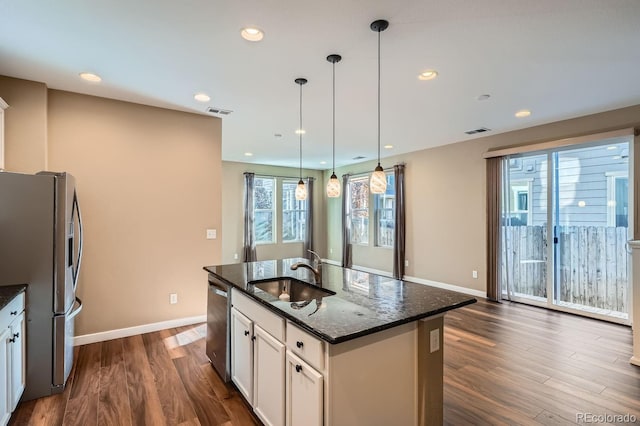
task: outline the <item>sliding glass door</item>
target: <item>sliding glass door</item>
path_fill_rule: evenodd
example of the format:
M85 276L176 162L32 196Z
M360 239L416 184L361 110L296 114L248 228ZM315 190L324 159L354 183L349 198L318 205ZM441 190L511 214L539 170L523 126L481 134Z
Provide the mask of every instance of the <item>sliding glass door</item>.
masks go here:
M501 277L503 298L620 322L628 321L630 278L626 243L629 238L629 161L630 137L586 145L503 158L501 245Z

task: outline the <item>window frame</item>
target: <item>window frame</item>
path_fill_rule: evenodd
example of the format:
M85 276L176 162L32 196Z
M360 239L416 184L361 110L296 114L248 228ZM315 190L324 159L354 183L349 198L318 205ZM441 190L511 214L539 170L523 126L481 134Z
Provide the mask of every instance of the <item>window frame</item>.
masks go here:
M280 182L280 186L282 194L280 198L281 204L279 211L282 219L280 229L280 241L282 244L297 243L304 243L306 236L306 218L309 204L308 200L301 201L305 208L299 209L285 209L285 204L284 200L285 190L284 188L285 184L292 185L294 186L294 197L295 195L295 189L297 186L299 179L295 181L295 178L283 178ZM295 212L299 213L303 216L304 224L304 230L301 232L300 239L285 240L284 232L285 220L285 212ZM294 199L294 204L300 201ZM306 185L308 180L303 179Z
M371 196L369 184L369 176L351 176L348 181L349 189L348 193L349 195L349 212L348 216L349 224L351 230L349 243L352 244L362 246L370 246L370 237L371 216L370 212ZM362 211L366 212L367 224L364 228L366 231L366 242L358 241L354 241L353 219L355 215L354 213ZM353 208L353 200L352 196L353 192L352 184L356 182L365 182L367 187L366 208Z
M254 181L254 193L253 212L254 218L253 229L256 246L260 245L277 244L277 236L276 232L278 220L277 219L277 179L273 176L255 176ZM259 179L264 180L271 180L273 183L273 187L271 205L272 205L271 209L256 209L256 189L255 180ZM270 211L272 216L271 233L272 238L268 241L264 240L259 241L257 238L258 234L256 228L256 213L261 212L269 212Z
M373 194L374 198L374 247L378 247L388 249L394 249L395 240L395 212L397 204L396 203L396 197L395 192L393 195L389 195L385 194ZM380 226L381 216L383 211L391 211L393 219L393 226L391 240L391 244L381 244L380 241L381 237L380 232L381 227ZM392 171L385 172L388 188L389 184L389 176L393 176L395 185L395 173ZM392 207L381 207L381 204L386 200L392 200Z

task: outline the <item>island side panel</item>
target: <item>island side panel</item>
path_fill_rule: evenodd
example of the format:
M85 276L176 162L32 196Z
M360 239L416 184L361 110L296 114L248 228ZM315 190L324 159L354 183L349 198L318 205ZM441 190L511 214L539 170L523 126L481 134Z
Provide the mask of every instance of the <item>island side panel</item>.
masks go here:
M443 320L444 316L440 315L438 316L424 319L418 322L418 416L420 425L443 425L443 328L444 324ZM437 342L434 342L433 353L431 350L431 334L432 330L437 336ZM438 349L435 350L437 344Z
M327 368L326 396L325 425L338 426L362 426L417 425L416 392L418 328L417 322L413 322L336 345L329 345L329 356Z

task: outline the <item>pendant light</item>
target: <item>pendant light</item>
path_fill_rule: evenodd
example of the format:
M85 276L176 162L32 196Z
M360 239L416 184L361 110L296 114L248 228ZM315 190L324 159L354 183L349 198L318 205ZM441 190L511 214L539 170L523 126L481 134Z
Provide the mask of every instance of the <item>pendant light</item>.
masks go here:
M307 83L307 79L303 78L298 78L294 80L300 87L300 102L299 127L298 131L299 137L300 168L300 178L295 192L295 196L296 200L306 200L307 196L307 189L302 178L302 136L303 132L302 121L302 86Z
M340 196L341 189L341 185L335 173L335 64L341 60L341 56L337 54L333 54L326 57L328 62L332 63L333 71L333 109L332 107L333 115L333 126L333 146L332 153L333 157L332 174L329 181L327 185L326 192L328 197L332 198L336 198Z
M380 164L380 33L388 28L389 22L385 20L376 20L370 24L370 29L378 33L378 112L378 164L370 178L370 192L376 194L381 194L385 193L387 184L386 179L386 175Z

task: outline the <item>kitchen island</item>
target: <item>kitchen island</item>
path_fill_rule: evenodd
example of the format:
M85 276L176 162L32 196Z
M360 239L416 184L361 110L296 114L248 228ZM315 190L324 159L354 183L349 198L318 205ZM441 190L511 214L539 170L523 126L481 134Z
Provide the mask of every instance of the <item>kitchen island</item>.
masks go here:
M211 275L231 287L231 310L230 327L232 379L259 416L266 423L306 424L343 425L407 424L442 424L442 347L443 313L475 302L475 298L460 293L326 264L322 265L323 276L321 286L325 292L309 300L292 300L262 289L260 283L288 278L314 284L314 274L307 269L290 270L292 264L309 261L300 258L204 267ZM261 397L261 387L267 379L271 383L269 394ZM270 368L259 368L263 359L270 359Z

